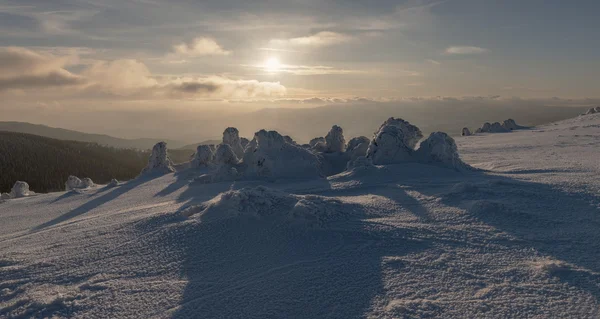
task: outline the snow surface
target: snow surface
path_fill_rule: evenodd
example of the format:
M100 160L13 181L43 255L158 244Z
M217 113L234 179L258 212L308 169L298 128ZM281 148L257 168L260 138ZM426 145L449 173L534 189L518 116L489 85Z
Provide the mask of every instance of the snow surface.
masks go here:
M454 140L464 162L480 170L460 171L414 162L382 166L367 164L330 177L300 180L240 180L206 184L190 182L198 173L197 168L165 174L146 174L112 188L91 188L76 192L61 192L8 200L0 203L0 318L598 318L600 314L600 161L600 114L593 114L507 134L475 135ZM280 135L264 131L250 144L255 152L248 157L276 161L282 150L289 148Z

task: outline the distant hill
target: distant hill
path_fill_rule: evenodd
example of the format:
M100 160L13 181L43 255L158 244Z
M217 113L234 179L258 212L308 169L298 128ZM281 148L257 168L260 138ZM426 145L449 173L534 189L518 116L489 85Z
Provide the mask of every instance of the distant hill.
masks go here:
M177 148L177 150L190 150L195 151L199 145L208 145L212 144L217 145L221 143L223 141L219 140L208 140L198 143L185 145L181 147Z
M88 142L119 148L124 148L151 149L154 144L160 141L166 141L170 148L177 148L184 144L178 141L155 138L125 139L102 134L93 134L41 125L22 122L0 122L0 131L24 133L47 137L56 139L73 141Z
M136 177L147 164L150 151L146 150L126 149L104 146L94 143L59 140L30 134L0 131L0 192L8 192L18 179L27 182L32 190L36 192L64 191L64 184L70 174L80 177L89 177L96 183L102 184L108 182L113 178L120 180L128 180ZM169 155L175 163L188 161L193 152L186 150L170 150Z

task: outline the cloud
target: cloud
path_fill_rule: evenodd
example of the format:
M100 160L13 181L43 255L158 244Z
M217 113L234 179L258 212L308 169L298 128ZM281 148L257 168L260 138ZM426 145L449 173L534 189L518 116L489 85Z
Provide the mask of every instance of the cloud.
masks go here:
M485 53L490 51L488 49L474 46L454 46L447 48L445 52L448 54L463 55L476 54L480 54Z
M0 91L10 89L29 89L34 88L39 89L81 85L85 83L85 79L68 71L63 68L67 63L68 59L47 55L43 55L24 48L12 47L0 48Z
M230 79L217 76L210 76L212 77L180 78L170 79L161 85L162 89L166 89L169 96L178 98L199 97L214 98L237 99L243 99L261 97L280 97L286 94L286 88L278 82L264 82L253 80Z
M334 45L347 42L353 39L352 37L348 35L335 32L326 31L322 31L315 34L309 36L292 38L286 39L272 39L270 42L271 45L278 46L311 47L320 47Z
M176 55L189 57L212 56L225 55L229 55L233 52L223 49L214 39L205 37L200 37L195 39L190 43L182 43L174 46L173 51Z

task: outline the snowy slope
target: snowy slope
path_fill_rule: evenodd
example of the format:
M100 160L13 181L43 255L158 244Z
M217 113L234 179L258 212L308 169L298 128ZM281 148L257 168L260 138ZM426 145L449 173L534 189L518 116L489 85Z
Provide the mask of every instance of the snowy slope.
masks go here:
M494 318L597 318L600 314L600 138L600 115L589 115L527 130L457 138L457 143L463 160L481 171L460 172L422 164L401 164L357 169L324 179L298 181L189 183L199 173L189 170L163 175L147 175L113 188L99 188L15 199L0 203L0 318L66 317L73 318Z

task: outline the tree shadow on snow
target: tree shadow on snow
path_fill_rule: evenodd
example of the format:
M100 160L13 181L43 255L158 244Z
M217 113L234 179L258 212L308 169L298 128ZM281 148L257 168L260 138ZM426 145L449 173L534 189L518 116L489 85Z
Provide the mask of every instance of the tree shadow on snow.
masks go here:
M162 175L152 174L150 175L142 176L124 183L111 189L113 190L109 192L97 192L92 195L92 199L86 202L80 206L72 210L49 221L39 225L33 228L32 231L38 231L71 219L86 213L102 205L115 199L133 189L152 180L161 176ZM67 192L64 196L69 197L77 194L74 192Z

